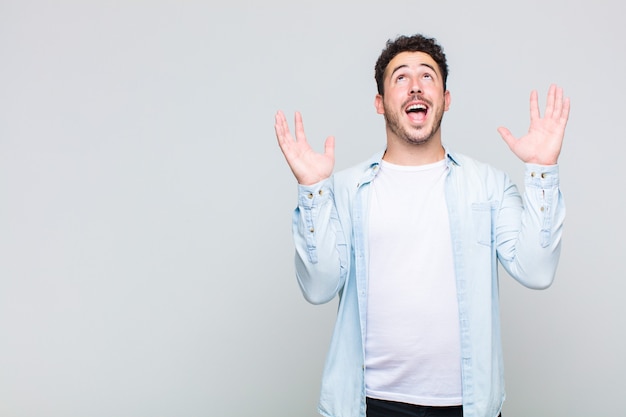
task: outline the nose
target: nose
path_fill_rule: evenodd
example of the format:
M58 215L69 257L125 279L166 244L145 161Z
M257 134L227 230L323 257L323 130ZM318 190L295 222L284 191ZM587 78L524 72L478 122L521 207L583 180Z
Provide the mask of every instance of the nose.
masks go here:
M411 77L411 88L409 93L410 95L417 94L421 94L422 92L422 85L421 85L419 77Z
M411 95L416 94L420 94L422 93L422 89L420 85L417 80L413 82L411 87L410 92Z

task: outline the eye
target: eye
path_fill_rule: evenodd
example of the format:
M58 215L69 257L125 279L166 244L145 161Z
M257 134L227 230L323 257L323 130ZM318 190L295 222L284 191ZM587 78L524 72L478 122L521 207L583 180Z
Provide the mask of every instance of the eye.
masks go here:
M425 80L426 79L432 80L433 78L431 74L429 73L425 73L424 76Z

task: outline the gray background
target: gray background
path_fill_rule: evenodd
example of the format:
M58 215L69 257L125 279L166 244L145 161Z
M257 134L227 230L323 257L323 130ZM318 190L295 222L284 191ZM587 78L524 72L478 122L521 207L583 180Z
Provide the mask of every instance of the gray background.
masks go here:
M235 0L218 5L208 1L4 0L0 1L0 417L315 416L319 382L337 302L315 307L304 302L294 278L290 221L296 198L296 185L277 145L273 131L274 113L282 108L291 122L294 110L302 111L310 142L319 151L327 134L337 137L337 170L368 157L384 146L384 120L374 111L373 65L387 38L419 32L438 38L449 56L452 106L444 118L443 137L448 146L506 170L519 182L524 169L495 131L502 124L519 136L527 130L529 90L538 88L542 105L550 82L561 84L574 103L561 158L562 187L568 207L561 264L554 286L542 292L525 289L506 276L502 278L503 327L508 395L504 416L585 416L623 413L626 365L623 249L624 207L622 156L624 152L625 30L620 1L458 1L250 2Z

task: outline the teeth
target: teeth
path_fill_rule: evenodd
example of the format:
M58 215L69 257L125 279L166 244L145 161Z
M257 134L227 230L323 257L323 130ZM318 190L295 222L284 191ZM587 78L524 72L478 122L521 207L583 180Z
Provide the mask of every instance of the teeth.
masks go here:
M426 106L422 104L416 104L408 107L409 112L410 111L417 110L426 110Z

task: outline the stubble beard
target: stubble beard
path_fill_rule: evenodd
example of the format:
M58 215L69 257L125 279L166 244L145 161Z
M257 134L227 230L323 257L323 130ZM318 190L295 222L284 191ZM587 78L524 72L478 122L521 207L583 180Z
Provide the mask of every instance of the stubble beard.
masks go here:
M424 145L430 141L440 129L443 116L443 109L438 109L432 126L430 130L427 130L428 126L413 128L410 130L400 124L400 112L389 112L385 111L384 118L387 126L391 131L396 136L407 143L413 145Z

